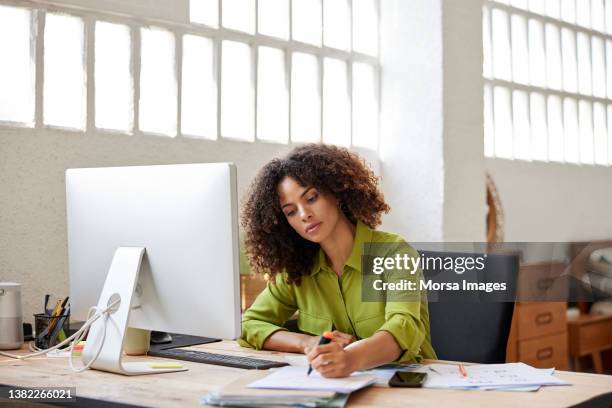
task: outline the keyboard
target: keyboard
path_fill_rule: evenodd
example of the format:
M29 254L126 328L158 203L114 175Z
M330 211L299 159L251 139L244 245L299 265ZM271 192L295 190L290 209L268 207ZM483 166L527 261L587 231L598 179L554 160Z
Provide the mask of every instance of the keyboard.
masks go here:
M150 350L147 355L152 356L193 362L247 369L253 369L262 370L271 368L287 366L287 363L275 361L244 357L229 355L215 354L206 352L180 349L167 349L163 350Z

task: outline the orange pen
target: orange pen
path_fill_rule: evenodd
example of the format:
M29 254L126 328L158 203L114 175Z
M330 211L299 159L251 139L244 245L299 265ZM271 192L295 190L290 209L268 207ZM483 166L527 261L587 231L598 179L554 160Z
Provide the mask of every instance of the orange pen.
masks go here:
M333 338L333 333L329 331L325 331L322 335L319 341L318 345L321 345L330 343ZM312 367L310 364L308 370L307 375L310 375L312 371Z

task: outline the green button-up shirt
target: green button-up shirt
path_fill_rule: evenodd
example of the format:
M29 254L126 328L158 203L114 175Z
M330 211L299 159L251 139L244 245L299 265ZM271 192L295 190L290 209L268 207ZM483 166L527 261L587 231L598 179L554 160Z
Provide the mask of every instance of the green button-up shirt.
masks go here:
M342 276L338 276L327 263L324 252L321 248L316 256L310 275L302 277L300 285L286 283L286 273L278 274L274 283L269 283L267 287L256 299L253 304L244 314L242 320L242 333L239 345L261 349L266 339L276 331L287 330L281 326L299 309L298 324L300 331L314 335L320 335L325 331L335 329L352 335L359 339L368 338L378 331L387 331L393 336L403 352L397 361L402 362L420 361L424 358L436 359L431 342L427 301L425 296L420 296L420 301L408 302L393 302L389 301L367 302L362 301L362 282L361 261L364 245L368 243L404 244L396 248L407 248L411 256L418 256L417 252L406 244L402 238L394 234L373 230L358 221L352 251L344 266ZM421 274L420 269L417 274L412 275L415 280Z

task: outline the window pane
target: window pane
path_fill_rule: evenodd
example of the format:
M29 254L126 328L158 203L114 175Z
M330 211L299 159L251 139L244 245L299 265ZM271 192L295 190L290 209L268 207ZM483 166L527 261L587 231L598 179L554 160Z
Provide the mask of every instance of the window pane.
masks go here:
M551 17L559 19L561 16L561 9L560 0L546 0L546 14Z
M510 5L512 6L526 10L528 9L528 0L510 0Z
M564 100L564 122L565 144L565 162L578 163L579 161L579 136L577 103L574 99L566 98Z
M566 21L572 23L576 22L576 7L575 0L561 0L561 18Z
M336 145L349 146L351 137L350 110L350 103L348 91L347 65L345 61L331 58L324 58L324 65L323 88L323 142Z
M529 0L529 8L532 12L544 15L546 11L546 4L545 0Z
M326 0L323 2L324 10L324 21L323 25L324 29L324 45L331 47L346 50L350 48L351 22L351 18L348 0Z
M592 42L592 52L593 74L593 92L594 96L605 98L606 94L606 80L605 51L603 38L595 36L591 38Z
M548 136L549 156L549 160L553 161L562 162L564 159L564 141L563 118L561 98L555 95L549 95L547 108L548 118Z
M529 84L529 69L528 50L527 27L527 23L524 17L517 15L512 15L511 21L512 25L512 65L513 81L524 84Z
M221 132L224 137L253 141L254 137L254 92L251 78L252 62L250 45L232 41L223 41L222 46L221 101Z
M494 157L494 134L493 119L492 90L491 86L487 84L484 88L484 153L486 157Z
M532 136L532 157L537 160L548 160L548 135L546 119L547 119L546 110L546 100L543 94L533 92L530 96L530 113Z
M483 10L483 23L482 21L483 31L483 76L486 78L492 78L492 59L491 42L490 19L490 15L489 8L484 7Z
M131 61L131 49L130 32L127 26L97 21L95 31L95 126L98 128L118 130L127 132L132 130L133 118L133 88L130 65Z
M546 61L544 43L544 28L541 22L533 19L529 19L529 45L530 77L530 83L533 85L544 87L546 86Z
M378 51L378 15L377 0L361 0L357 1L353 1L352 7L353 15L353 46L354 50L360 52L371 55L377 55Z
M561 58L560 39L559 28L553 24L547 23L546 26L546 55L547 63L546 61L547 73L547 84L549 88L558 90L562 89Z
M503 158L512 158L513 138L510 93L507 88L499 87L494 87L494 117L495 139L494 143L495 147L495 156Z
M589 36L583 33L577 33L578 51L578 76L579 92L586 95L591 95L591 66L590 43Z
M204 24L213 27L218 28L218 0L190 0L189 6L190 14L190 21L193 23Z
M182 86L181 125L181 133L185 134L213 139L217 139L217 88L214 65L213 41L209 38L192 35L184 35L183 41Z
M604 4L604 0L591 0L592 11L591 16L592 14L592 28L601 32L605 32L605 17Z
M591 23L590 12L591 14L590 0L576 0L576 20L577 24L586 27L590 27Z
M598 164L604 165L608 164L608 148L607 143L606 120L606 107L601 103L595 102L593 106L594 110L594 126L595 158L595 163Z
M609 99L612 99L612 40L606 40L606 60L607 82L607 95Z
M577 65L576 46L575 33L569 29L563 28L562 31L562 49L563 71L563 78L564 90L568 92L577 92L578 87L577 84Z
M374 67L368 64L360 63L353 63L353 132L352 145L374 149L375 150L378 144L378 102L377 81L378 77Z
M594 145L593 140L593 121L591 103L586 101L581 100L579 103L579 116L580 138L580 159L581 163L590 164L594 163L594 153L593 149Z
M512 94L513 106L514 144L514 158L521 159L531 159L531 143L528 96L526 92L514 90Z
M257 138L279 142L287 142L289 137L289 106L285 65L285 52L279 49L259 46L258 65L257 120Z
M319 74L318 59L313 55L295 52L292 56L291 91L291 140L294 142L319 142L321 139L321 108Z
M258 0L258 31L262 34L279 38L288 39L289 35L289 4L290 0Z
M49 13L46 16L44 44L44 95L43 100L44 124L80 129L85 129L85 79L83 63L83 24L81 19L64 15Z
M34 121L34 78L35 68L32 62L30 39L30 26L31 12L25 9L0 6L0 53L2 57L2 63L0 63L0 108L0 120L12 121L32 125Z
M172 136L176 136L177 116L177 89L174 68L175 64L174 43L174 36L170 32L159 29L142 29L141 30L141 62L140 85L140 109L139 113L140 131Z
M292 30L293 40L316 45L321 45L322 35L322 11L321 0L292 0L292 23L293 25Z
M608 34L612 34L612 0L605 0L605 20L606 30ZM612 163L612 158L611 161Z
M222 17L222 25L226 28L232 29L252 34L255 32L255 0L222 0L222 9L221 13Z
M493 67L495 77L499 79L511 80L511 68L510 45L508 16L506 12L495 8L492 12L493 22Z

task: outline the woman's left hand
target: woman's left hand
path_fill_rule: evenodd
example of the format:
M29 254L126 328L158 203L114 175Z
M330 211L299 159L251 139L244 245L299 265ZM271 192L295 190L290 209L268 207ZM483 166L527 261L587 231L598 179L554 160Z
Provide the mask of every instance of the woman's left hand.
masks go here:
M333 378L342 377L347 377L353 372L357 370L357 362L354 354L343 348L340 344L334 342L324 345L318 345L310 350L306 356L312 368L317 370L323 377Z

